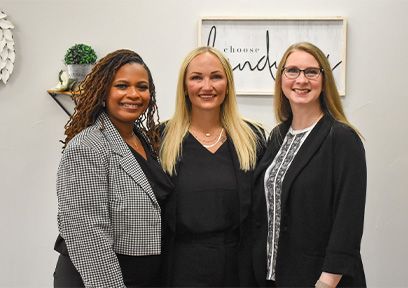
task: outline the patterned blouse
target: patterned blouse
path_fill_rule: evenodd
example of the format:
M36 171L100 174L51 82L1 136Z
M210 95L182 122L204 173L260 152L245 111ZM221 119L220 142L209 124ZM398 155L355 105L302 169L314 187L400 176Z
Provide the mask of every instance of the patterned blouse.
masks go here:
M264 180L265 192L267 201L268 219L267 258L268 256L267 269L267 280L275 280L275 275L276 259L280 229L281 213L281 201L282 185L285 175L301 146L316 124L302 130L293 130L291 126L278 153L266 171Z

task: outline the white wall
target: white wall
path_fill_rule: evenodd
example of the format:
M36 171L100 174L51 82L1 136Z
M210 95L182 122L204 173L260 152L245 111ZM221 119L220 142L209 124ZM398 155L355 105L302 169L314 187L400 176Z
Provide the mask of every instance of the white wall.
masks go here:
M0 7L16 27L13 31L17 56L14 71L7 85L0 85L0 287L51 287L57 255L53 250L54 241L57 236L55 178L61 151L59 140L64 138L64 126L68 118L45 91L58 83L58 71L64 68L62 60L67 48L75 43L86 43L94 47L99 56L120 48L128 48L138 51L149 65L156 83L161 120L169 118L173 114L175 88L179 66L185 54L197 45L198 20L204 16L301 17L330 16L346 16L348 25L346 94L343 102L348 119L364 134L368 166L368 186L365 229L362 245L362 253L369 287L408 287L407 259L408 255L406 222L408 218L406 185L408 153L408 138L406 109L408 105L407 78L408 58L405 51L408 45L407 29L408 25L408 0L292 0L288 1L260 0L171 0L97 1L53 0L1 0ZM273 128L273 97L247 97L238 98L241 114Z

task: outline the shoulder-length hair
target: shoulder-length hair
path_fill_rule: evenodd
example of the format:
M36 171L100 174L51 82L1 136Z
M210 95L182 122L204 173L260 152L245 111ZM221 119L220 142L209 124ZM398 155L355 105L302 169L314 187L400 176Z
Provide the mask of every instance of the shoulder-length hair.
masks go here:
M340 98L335 82L331 67L327 58L323 52L316 46L308 42L302 42L291 45L285 52L278 66L275 83L275 96L274 103L275 117L278 123L288 120L293 115L289 101L282 91L282 79L283 69L289 56L295 51L303 51L313 56L323 70L320 77L323 77L322 82L322 90L319 99L322 110L328 112L334 119L347 125L353 129L363 138L360 132L353 126L349 122L345 116Z
M136 120L135 125L142 131L146 133L156 154L158 154L159 146L159 139L156 127L155 117L158 123L159 119L156 102L156 94L155 87L151 73L148 67L143 60L140 55L133 51L125 49L121 49L110 53L101 59L97 63L83 81L79 87L79 92L75 93L73 97L77 104L74 113L65 126L65 133L66 137L63 149L73 137L81 131L94 123L99 115L104 109L104 103L109 92L114 79L118 70L127 63L137 63L143 66L146 70L148 75L150 98L148 107L144 113Z
M258 139L255 133L246 122L250 122L256 127L260 129L259 126L251 121L244 119L239 115L237 103L232 69L226 57L217 49L203 46L192 50L187 54L182 63L179 72L176 94L176 106L174 115L167 123L163 133L163 140L161 145L160 154L162 165L164 170L172 176L175 171L175 164L179 161L182 154L182 143L188 131L191 121L191 112L192 108L191 103L186 92L185 82L187 69L191 61L197 56L203 53L208 52L216 56L220 61L226 74L227 80L227 93L224 101L221 105L221 124L228 134L234 145L239 161L241 169L245 171L254 169L256 162L256 155Z

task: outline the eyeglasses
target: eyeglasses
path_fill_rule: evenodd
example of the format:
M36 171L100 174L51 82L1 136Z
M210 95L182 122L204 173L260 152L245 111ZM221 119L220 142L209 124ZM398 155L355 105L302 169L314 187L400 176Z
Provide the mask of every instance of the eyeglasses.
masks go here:
M287 77L291 79L295 79L299 77L300 73L303 72L306 78L310 80L316 80L324 70L321 68L307 68L303 70L300 69L296 67L283 67L282 70L283 72L286 76Z

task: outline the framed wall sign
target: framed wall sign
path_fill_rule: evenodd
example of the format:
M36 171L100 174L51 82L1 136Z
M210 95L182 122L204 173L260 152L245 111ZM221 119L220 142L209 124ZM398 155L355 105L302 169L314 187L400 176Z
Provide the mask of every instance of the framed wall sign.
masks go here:
M311 42L320 48L328 56L340 95L345 96L346 50L346 19L342 17L296 19L290 18L243 18L205 17L200 20L199 31L199 45L215 47L224 53L229 60L234 71L234 79L238 95L274 95L274 89L276 70L280 60L286 50L291 44L304 41Z

